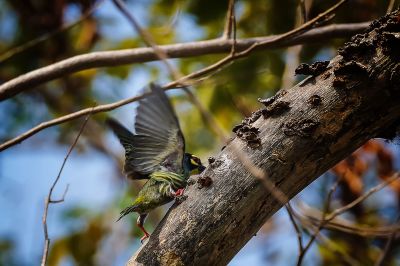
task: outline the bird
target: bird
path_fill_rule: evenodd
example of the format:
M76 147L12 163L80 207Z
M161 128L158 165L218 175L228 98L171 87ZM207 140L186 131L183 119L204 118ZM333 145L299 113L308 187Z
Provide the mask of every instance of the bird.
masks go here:
M123 171L128 178L136 180L141 179L148 179L131 205L121 211L118 221L130 213L135 212L139 214L137 221L137 225L145 235L141 239L141 243L151 235L144 229L144 223L148 213L154 209L171 201L175 198L182 196L190 175L201 173L205 168L199 158L192 154L185 152L185 140L179 124L178 119L170 102L164 90L159 86L155 84L150 84L150 95L139 100L136 115L134 127L136 132L134 134L114 119L108 118L106 122L118 138L125 150L125 161Z

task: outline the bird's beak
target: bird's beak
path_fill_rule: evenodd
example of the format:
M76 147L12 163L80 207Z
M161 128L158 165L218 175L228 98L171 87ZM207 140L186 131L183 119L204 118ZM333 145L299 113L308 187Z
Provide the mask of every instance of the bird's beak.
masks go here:
M198 168L199 173L202 173L206 168L206 167L202 165L201 164Z

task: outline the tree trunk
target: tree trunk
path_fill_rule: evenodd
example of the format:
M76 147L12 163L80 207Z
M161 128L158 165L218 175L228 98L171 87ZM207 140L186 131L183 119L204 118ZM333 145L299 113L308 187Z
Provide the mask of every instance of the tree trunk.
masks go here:
M242 164L238 158L233 145L238 147L247 154L251 162L265 171L269 179L289 198L293 197L323 173L350 154L368 140L375 137L386 136L395 126L400 117L400 21L399 10L395 12L373 23L365 34L356 35L327 66L321 63L298 68L298 73L312 75L290 90L282 90L271 99L262 101L266 107L247 119L234 129L238 136L224 148L202 175L203 180L211 178L212 183L200 189L198 184L190 185L185 192L188 198L179 204L175 203L162 220L149 239L129 261L128 265L226 265L273 214L283 206Z

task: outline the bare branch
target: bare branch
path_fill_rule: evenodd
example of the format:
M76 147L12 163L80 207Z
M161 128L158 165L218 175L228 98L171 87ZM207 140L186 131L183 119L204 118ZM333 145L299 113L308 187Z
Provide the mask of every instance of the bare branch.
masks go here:
M305 255L317 237L322 228L324 227L325 223L325 218L328 211L329 211L333 193L335 192L338 186L340 179L337 179L333 186L330 189L324 205L324 209L322 214L322 218L318 226L314 231L306 245L302 251L299 255L298 259L297 264L299 266L301 265Z
M64 202L66 194L67 194L69 188L69 184L67 184L67 185L62 196L59 200L54 200L50 199L49 203L57 204L58 203Z
M399 173L396 173L383 182L367 191L367 192L350 203L338 209L337 209L331 213L326 217L326 221L330 221L332 220L339 215L347 211L362 202L367 198L378 191L382 189L400 177Z
M135 31L137 31L142 38L146 44L147 46L151 47L157 56L159 60L161 60L167 68L170 73L175 80L179 78L181 76L168 61L168 55L161 49L158 46L153 39L151 35L147 31L143 30L132 14L129 11L123 1L119 0L113 0L114 3L117 7L128 20L133 27Z
M295 220L294 215L295 215L289 202L285 205L285 207L287 211L291 222L295 230L298 242L298 246L299 254L302 254L303 252L303 250L302 233L300 229Z
M236 0L229 0L228 8L225 23L224 30L222 35L221 38L226 40L231 38L233 27L235 17L234 10L234 1Z
M286 88L291 87L295 84L296 78L294 74L295 70L300 63L300 56L302 49L302 45L295 45L297 46L292 46L287 49L285 53L286 60L284 69L281 80L281 87ZM307 12L305 4L305 0L298 0L298 6L295 17L295 23L296 27L303 24L307 21L306 16L307 16L306 12Z
M396 0L389 0L389 2L388 7L386 12L387 14L392 12L393 11Z
M237 30L235 10L235 0L231 0L230 5L231 6L229 6L231 10L230 13L230 22L231 32L229 36L233 34L233 41L231 49L230 54L234 54L236 52L237 40Z
M47 261L48 254L50 242L50 239L48 234L47 219L49 205L52 204L63 202L65 198L65 196L68 190L68 184L65 190L61 199L59 200L52 200L52 193L60 178L65 165L70 155L77 143L85 127L90 116L88 115L84 121L74 141L71 145L64 159L58 174L51 187L50 188L47 198L46 197L44 212L42 220L45 240L41 264L41 266L45 266Z
M298 3L299 8L300 10L301 18L301 22L302 24L307 22L308 20L308 16L306 6L305 0L299 0Z
M113 110L121 106L125 105L143 98L147 94L141 94L143 95L136 96L109 104L99 105L95 107L86 108L76 112L54 119L44 122L38 125L18 136L10 140L5 142L0 145L0 152L10 147L20 143L24 140L49 127L70 121L89 114L94 114Z
M388 238L395 231L398 236L400 229L400 224L397 223L392 225L382 226L374 226L372 227L353 223L341 217L335 217L334 219L328 222L324 225L324 229L338 231L344 233L355 235L363 237L371 237ZM295 213L295 218L301 221L302 224L306 227L316 227L321 223L322 212L319 212L318 210L307 207L307 210L303 210L301 214Z
M133 49L129 49L110 51L96 52L75 56L47 66L32 71L8 81L0 85L0 102L14 96L23 91L31 89L46 82L77 72L88 69L103 67L108 67L136 63L143 63L158 60L156 53L152 48L137 48ZM368 26L370 22L362 23L336 24L314 29L295 37L276 42L286 34L264 37L260 37L244 39L237 39L236 44L237 51L244 51L258 42L263 45L257 45L257 49L272 49L286 47L299 44L314 43L317 41L323 41L332 38L348 37L365 30ZM220 39L216 39L196 42L159 46L169 58L181 58L199 56L208 54L229 53L232 47L232 40L224 40Z

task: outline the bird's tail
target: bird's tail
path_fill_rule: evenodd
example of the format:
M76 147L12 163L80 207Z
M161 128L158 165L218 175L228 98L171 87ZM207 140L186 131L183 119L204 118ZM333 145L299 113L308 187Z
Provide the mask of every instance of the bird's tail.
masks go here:
M116 222L117 222L121 219L128 214L132 212L136 212L137 210L137 205L131 205L120 212L120 215Z
M131 148L130 146L132 142L132 140L134 136L131 132L122 125L119 122L112 118L107 118L106 123L113 131L118 138L120 142L124 147L124 148L129 150Z

